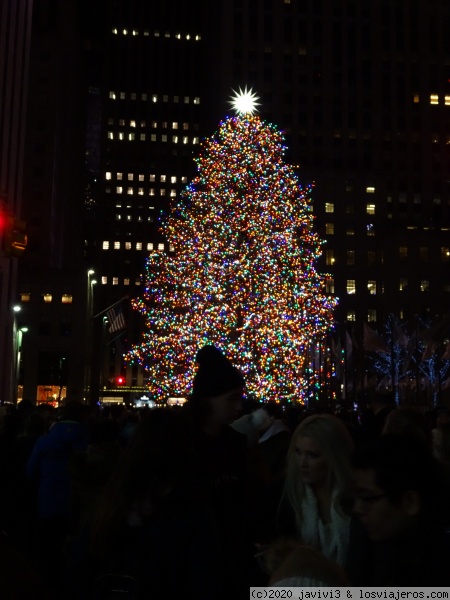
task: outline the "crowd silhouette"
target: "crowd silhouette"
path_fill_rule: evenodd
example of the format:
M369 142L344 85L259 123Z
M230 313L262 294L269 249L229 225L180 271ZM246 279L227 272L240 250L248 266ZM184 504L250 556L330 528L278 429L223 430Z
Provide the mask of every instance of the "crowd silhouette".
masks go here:
M58 410L24 401L16 407L0 407L0 516L1 520L0 553L2 599L95 600L123 597L129 600L158 597L210 600L247 597L250 586L449 586L450 535L450 411L425 411L420 406L396 407L390 393L376 394L365 412L330 406L312 410L297 404L259 403L245 397L245 379L218 348L206 345L196 356L197 365L192 394L185 406L142 409L122 407L89 407L72 399Z

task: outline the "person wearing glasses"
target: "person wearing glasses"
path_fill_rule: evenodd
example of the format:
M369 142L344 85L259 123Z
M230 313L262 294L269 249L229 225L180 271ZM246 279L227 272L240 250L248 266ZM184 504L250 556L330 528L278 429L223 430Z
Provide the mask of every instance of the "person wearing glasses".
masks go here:
M385 434L369 445L359 447L354 457L354 511L357 521L351 531L347 572L353 585L372 586L449 586L450 544L445 529L441 471L427 444L412 436L396 434Z

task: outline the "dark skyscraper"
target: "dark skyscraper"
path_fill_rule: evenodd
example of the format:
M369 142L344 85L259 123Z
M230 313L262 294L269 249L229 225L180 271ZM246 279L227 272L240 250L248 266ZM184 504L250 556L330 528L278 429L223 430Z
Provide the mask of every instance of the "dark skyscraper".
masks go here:
M304 184L314 183L313 201L317 231L326 241L319 269L332 275L328 291L340 297L335 317L361 331L364 322L381 325L390 313L406 320L421 314L444 314L450 298L450 221L449 217L450 79L450 4L444 0L232 0L194 4L179 1L159 3L117 0L87 4L83 14L73 8L56 17L52 9L46 29L36 16L33 25L42 42L32 56L28 129L26 186L31 200L24 218L31 222L28 265L34 265L33 245L38 243L46 258L38 263L46 273L53 268L67 281L55 294L73 296L72 311L78 301L89 299L94 315L124 297L132 298L142 294L141 276L148 251L171 252L157 229L172 200L192 178L202 138L211 135L228 110L230 90L249 85L260 98L262 116L286 131L287 156ZM101 380L92 382L95 391L100 384L104 395L112 394L114 377L123 370L119 352L138 340L142 323L126 299L123 303L127 326L119 345L110 342L103 314L93 320L95 357L102 372ZM144 389L143 374L133 367L126 374L127 388ZM40 311L49 306L43 300L45 276L40 274L33 297L40 297ZM56 22L61 34L52 38L51 22ZM59 322L73 318L67 306ZM83 342L70 338L71 352ZM42 350L43 334L32 343ZM60 344L59 356L66 358L64 346ZM86 274L90 267L96 272L89 280ZM69 265L80 270L70 276ZM39 324L45 316L35 310ZM17 294L31 291L22 285Z

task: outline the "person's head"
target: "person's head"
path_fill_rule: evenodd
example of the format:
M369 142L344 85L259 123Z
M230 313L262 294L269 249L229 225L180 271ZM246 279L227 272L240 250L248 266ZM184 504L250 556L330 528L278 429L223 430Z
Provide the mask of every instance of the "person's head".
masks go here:
M371 444L359 447L354 457L354 478L355 490L354 511L373 541L384 541L394 539L411 530L420 521L432 521L439 516L439 501L441 497L441 481L439 467L424 443L416 438L395 434L386 434Z
M217 347L208 345L200 349L196 356L198 368L194 378L192 394L188 404L199 422L203 425L208 423L219 426L227 425L237 418L242 410L242 404L244 384L244 379L239 371Z
M325 486L331 495L333 489L337 492L339 500L349 493L352 473L351 468L351 459L353 448L353 441L346 427L337 417L327 414L318 414L307 417L299 424L292 435L287 455L285 487L285 494L295 510L300 510L301 500L305 493L305 486L309 486L314 490Z
M387 417L382 432L383 435L392 433L393 434L406 435L417 438L429 447L431 447L431 432L426 419L423 414L412 408L408 407L399 407L391 411Z

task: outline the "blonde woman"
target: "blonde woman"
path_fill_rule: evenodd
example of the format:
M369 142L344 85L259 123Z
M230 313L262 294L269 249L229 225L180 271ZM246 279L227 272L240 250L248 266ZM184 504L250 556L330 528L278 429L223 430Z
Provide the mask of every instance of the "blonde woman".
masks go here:
M292 436L288 452L284 487L278 513L278 520L281 534L290 537L295 537L303 544L314 547L325 557L344 567L346 560L349 534L350 516L345 504L350 501L352 476L351 461L353 442L349 432L340 419L329 414L318 414L308 417L298 425Z

